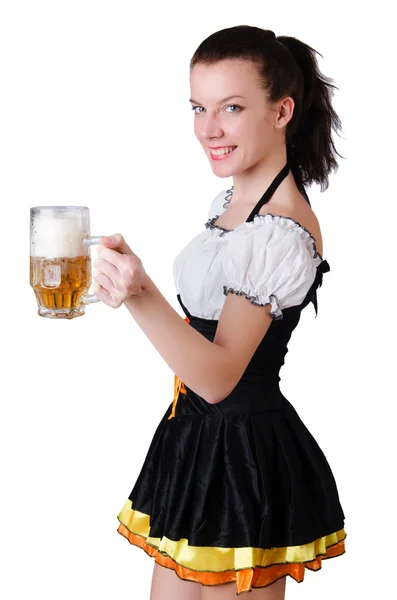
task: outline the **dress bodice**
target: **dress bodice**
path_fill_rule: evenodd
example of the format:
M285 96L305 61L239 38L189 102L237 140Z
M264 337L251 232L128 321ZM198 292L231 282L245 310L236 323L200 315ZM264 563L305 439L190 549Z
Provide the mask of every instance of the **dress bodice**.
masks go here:
M232 190L223 190L212 202L204 229L187 244L176 257L173 266L174 280L178 299L185 314L190 320L190 324L213 342L223 305L229 293L244 295L250 302L259 306L270 304L273 321L247 368L246 374L266 376L279 380L278 374L287 351L287 345L293 330L298 324L302 309L312 301L317 315L317 288L321 286L323 273L330 270L328 263L317 251L314 236L303 226L292 218L269 213L258 215L258 211L270 198L276 187L273 182L257 204L246 221L231 231L217 225L216 221L230 202ZM279 175L278 185L287 172L285 167Z

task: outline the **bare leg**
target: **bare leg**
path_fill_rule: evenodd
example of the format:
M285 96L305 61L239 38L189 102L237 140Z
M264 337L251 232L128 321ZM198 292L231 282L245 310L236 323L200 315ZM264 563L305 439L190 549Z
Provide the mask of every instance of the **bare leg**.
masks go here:
M235 582L225 584L216 586L203 586L201 589L201 600L235 600L249 597L249 600L285 600L286 577L283 577L271 585L261 588L254 588L249 592L243 593L237 596L236 591L236 586Z
M150 600L201 600L201 583L182 580L173 570L154 563L150 597Z

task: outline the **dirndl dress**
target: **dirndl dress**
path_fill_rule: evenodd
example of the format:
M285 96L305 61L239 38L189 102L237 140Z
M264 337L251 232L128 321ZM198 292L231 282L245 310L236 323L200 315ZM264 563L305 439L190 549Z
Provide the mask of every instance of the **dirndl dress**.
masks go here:
M177 255L173 267L177 296L187 322L210 341L214 340L218 321L227 293L243 294L250 302L259 306L271 304L272 322L239 382L228 396L216 404L210 404L175 375L173 399L157 427L138 477L128 498L118 515L118 532L132 544L142 549L160 565L172 569L182 579L212 586L235 581L237 594L266 586L287 575L301 583L306 569L319 570L324 560L345 553L344 517L335 480L326 457L291 403L281 392L279 371L283 364L291 334L298 324L302 310L312 302L317 315L317 290L330 266L317 251L313 235L294 219L269 213L257 214L289 171L288 163L261 198L246 221L232 231L218 226L215 222L231 200L233 188L220 192L212 203L204 230Z

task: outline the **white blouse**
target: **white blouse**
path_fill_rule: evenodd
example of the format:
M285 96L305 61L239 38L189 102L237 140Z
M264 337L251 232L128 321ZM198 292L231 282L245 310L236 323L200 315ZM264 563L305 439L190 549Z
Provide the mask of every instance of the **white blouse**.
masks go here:
M322 261L322 257L316 250L315 239L310 232L292 218L268 213L264 215L256 215L252 221L243 223L233 230L226 230L213 223L222 213L230 200L225 199L230 190L225 190L216 196L210 208L205 230L191 240L176 257L173 266L173 273L176 290L190 314L205 319L218 320L228 293L242 294L254 304L261 306L271 304L271 315L273 319L283 319L282 310L288 307L299 305L304 299L316 276L316 268Z

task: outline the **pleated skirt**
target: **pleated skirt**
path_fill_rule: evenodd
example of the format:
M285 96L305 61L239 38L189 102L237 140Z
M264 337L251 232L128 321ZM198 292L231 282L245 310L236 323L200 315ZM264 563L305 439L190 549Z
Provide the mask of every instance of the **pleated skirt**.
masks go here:
M288 400L284 399L259 411L219 410L219 406L202 402L175 377L174 401L168 408L156 429L139 475L128 498L118 515L118 532L133 545L142 549L160 565L174 570L181 579L212 587L235 581L237 595L258 588L266 587L282 577L289 576L298 582L303 581L306 569L319 571L323 560L342 555L345 551L344 517L334 476L323 452ZM176 411L176 399L182 397Z

